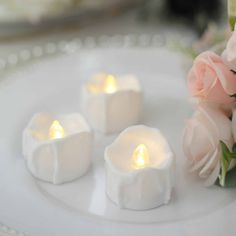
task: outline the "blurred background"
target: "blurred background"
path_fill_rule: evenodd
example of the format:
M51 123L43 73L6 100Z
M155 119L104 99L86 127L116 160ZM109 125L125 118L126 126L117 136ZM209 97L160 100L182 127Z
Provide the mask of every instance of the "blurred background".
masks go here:
M98 37L104 35L153 35L160 35L163 41L172 43L176 49L183 52L191 57L193 57L201 51L214 45L222 42L228 37L229 33L227 18L227 0L200 0L196 1L184 0L0 0L0 57L20 49L47 42L52 42L60 40L70 40L74 38Z

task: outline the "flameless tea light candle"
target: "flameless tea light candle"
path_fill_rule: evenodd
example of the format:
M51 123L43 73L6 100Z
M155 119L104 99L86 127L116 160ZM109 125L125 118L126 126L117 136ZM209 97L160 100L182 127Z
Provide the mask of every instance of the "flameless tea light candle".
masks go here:
M88 120L94 129L106 133L111 133L118 132L126 128L131 125L137 124L140 120L141 113L142 109L142 94L141 87L138 80L133 76L116 77L112 75L108 74L99 74L86 83L82 88L81 107Z
M33 175L39 179L50 182L54 184L59 184L71 181L83 175L89 168L91 161L92 134L88 125L82 116L77 113L55 117L51 114L47 113L40 113L35 115L34 115L23 133L23 152L28 168Z
M106 189L108 197L121 208L124 208L136 210L142 210L154 208L168 203L171 197L171 192L173 187L174 177L174 155L165 139L159 130L141 125L130 127L123 131L115 141L110 146L106 148L105 153L106 181Z

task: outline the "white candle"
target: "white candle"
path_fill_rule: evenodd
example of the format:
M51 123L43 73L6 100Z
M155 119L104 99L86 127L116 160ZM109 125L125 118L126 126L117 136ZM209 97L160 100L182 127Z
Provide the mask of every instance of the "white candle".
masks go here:
M91 80L86 83L82 88L81 96L81 105L82 109L88 120L94 129L106 133L112 133L119 132L131 125L139 123L142 109L142 94L141 87L138 80L133 76L126 76L117 78L112 75L106 74L101 74L96 76Z
M23 133L23 152L29 171L37 178L55 184L59 184L71 181L83 175L89 168L91 161L92 134L89 127L83 117L77 113L55 117L54 115L47 113L40 113L35 115L34 115Z
M106 181L106 189L108 197L121 208L140 210L151 209L168 203L171 197L171 192L173 187L174 173L174 155L165 139L159 130L145 126L141 125L127 128L119 136L105 151Z

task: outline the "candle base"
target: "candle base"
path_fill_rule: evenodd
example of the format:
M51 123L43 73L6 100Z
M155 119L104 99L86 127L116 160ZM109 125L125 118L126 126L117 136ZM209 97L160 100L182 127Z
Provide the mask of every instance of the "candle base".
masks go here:
M171 194L172 184L170 180L171 173L159 173L159 171L146 169L145 173L141 172L135 175L130 178L123 180L122 177L107 168L106 167L107 179L107 195L111 201L117 205L121 208L135 210L147 210L155 208L165 204L168 204L171 198Z

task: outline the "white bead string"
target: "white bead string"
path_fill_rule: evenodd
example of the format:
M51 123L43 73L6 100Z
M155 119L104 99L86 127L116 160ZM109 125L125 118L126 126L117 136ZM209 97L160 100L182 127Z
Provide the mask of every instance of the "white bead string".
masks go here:
M30 49L26 49L22 50L17 53L13 53L4 58L0 58L0 73L16 66L23 63L39 58L49 55L53 55L59 53L65 53L69 54L74 53L82 49L107 48L158 48L164 46L166 43L166 38L162 35L146 35L144 34L140 35L136 35L130 34L128 35L117 35L111 36L103 35L99 37L95 38L90 36L83 39L77 38L72 39L68 41L64 40L57 42L50 42L41 46L39 45L35 46Z

